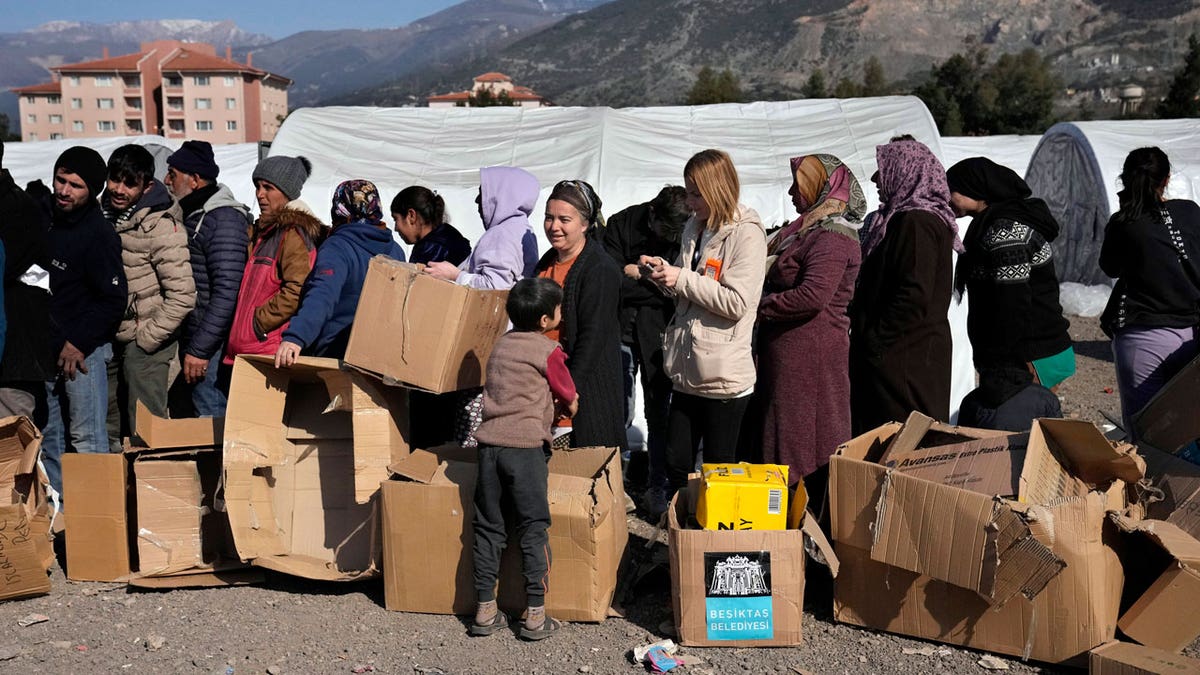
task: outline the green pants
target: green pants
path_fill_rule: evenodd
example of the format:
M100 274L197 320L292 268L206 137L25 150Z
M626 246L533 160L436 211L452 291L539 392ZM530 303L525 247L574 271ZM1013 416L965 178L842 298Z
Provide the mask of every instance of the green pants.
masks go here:
M134 342L125 343L113 342L113 357L108 366L108 387L109 393L107 427L111 452L122 452L122 437L133 435L136 423L135 414L137 401L141 401L152 414L166 418L168 406L169 371L177 352L177 340L169 340L156 351L148 354Z

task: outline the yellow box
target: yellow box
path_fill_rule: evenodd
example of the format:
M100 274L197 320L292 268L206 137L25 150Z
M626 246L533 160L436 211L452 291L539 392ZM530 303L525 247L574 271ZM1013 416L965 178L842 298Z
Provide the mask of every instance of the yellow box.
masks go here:
M702 528L714 530L785 530L788 523L788 467L783 465L738 463L740 464L702 464L701 488L696 509L696 518Z

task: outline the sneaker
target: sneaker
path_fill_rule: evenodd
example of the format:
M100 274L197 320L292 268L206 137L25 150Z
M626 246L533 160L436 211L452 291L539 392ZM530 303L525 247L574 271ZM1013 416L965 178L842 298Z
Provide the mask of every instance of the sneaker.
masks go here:
M651 523L657 523L669 507L669 500L667 496L667 490L662 487L656 486L648 489L644 496L644 505Z

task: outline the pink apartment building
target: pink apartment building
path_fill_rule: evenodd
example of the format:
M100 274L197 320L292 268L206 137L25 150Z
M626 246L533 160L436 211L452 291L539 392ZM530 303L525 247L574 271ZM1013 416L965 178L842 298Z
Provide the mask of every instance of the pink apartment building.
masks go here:
M19 96L21 137L26 141L74 138L158 134L171 138L205 140L215 144L272 141L287 111L287 89L292 80L253 67L250 56L245 64L233 61L228 47L222 59L212 45L165 40L141 44L141 52L109 58L106 49L103 59L51 68L52 82L11 89Z

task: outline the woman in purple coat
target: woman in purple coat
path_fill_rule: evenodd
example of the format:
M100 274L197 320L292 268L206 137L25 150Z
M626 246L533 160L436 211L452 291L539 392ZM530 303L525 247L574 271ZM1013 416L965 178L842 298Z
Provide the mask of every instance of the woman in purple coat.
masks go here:
M763 461L789 465L789 478L794 483L803 478L815 506L823 501L829 458L839 444L851 438L848 322L847 309L854 292L860 261L859 231L866 208L864 193L849 168L833 155L815 154L790 160L794 180L789 193L800 216L780 231L770 243L765 288L758 309L759 332L758 381L765 408L763 435Z

